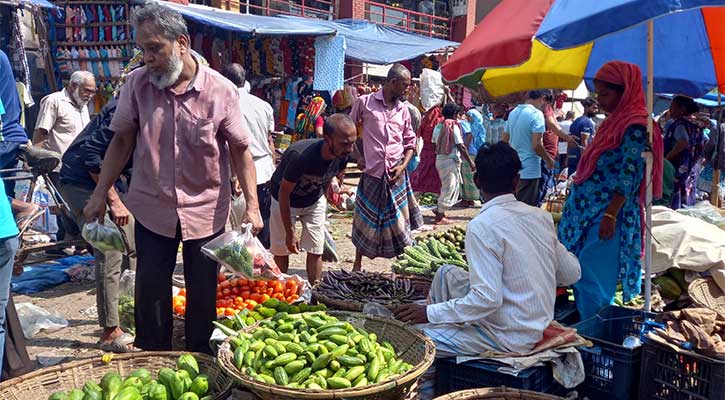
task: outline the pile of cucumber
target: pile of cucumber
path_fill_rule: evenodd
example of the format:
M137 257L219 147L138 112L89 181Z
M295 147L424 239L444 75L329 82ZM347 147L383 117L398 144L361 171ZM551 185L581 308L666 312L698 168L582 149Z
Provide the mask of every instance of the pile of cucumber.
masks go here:
M462 268L468 271L468 265L463 256L452 242L447 243L435 238L430 238L422 240L418 239L418 244L414 246L410 246L405 248L404 252L393 265L393 271L399 274L423 276L424 277L432 277L442 265L454 265Z
M389 380L410 370L412 365L397 358L395 348L388 342L379 343L377 335L355 327L323 312L292 314L280 312L270 319L263 320L253 331L241 332L229 339L234 352L233 362L240 372L260 382L292 388L303 389L330 390L367 386Z

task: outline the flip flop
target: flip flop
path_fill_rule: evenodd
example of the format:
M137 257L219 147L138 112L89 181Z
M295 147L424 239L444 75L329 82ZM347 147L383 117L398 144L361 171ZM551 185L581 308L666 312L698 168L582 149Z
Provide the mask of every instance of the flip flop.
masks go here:
M34 221L36 219L42 215L46 211L42 208L36 205L36 210L31 213L20 218L16 220L16 224L20 233L19 232L20 237Z
M135 340L134 336L128 333L124 333L117 337L110 343L103 343L99 341L97 344L97 347L105 352L122 353L126 353L137 352L142 351L134 347L133 344Z

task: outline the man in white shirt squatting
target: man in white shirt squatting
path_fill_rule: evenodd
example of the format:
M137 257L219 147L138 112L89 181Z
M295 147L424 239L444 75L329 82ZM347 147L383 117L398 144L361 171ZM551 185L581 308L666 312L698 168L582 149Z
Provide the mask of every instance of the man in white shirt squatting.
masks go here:
M578 261L558 240L551 215L544 210L527 205L514 197L522 165L516 151L505 142L482 146L477 155L475 181L485 201L480 213L468 225L465 244L470 272L454 266L443 266L436 273L429 295L428 305L409 304L399 307L394 314L400 320L417 326L436 343L437 357L449 357L461 355L478 355L486 351L527 353L542 339L544 331L553 320L556 287L570 285L580 279L580 266Z

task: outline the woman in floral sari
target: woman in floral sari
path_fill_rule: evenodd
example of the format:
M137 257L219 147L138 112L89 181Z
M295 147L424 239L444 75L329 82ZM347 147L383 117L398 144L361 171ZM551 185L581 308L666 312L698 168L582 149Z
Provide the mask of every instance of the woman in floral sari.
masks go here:
M690 98L683 96L676 96L672 101L669 111L670 120L667 125L664 136L664 146L666 157L673 165L675 169L675 178L674 189L670 208L677 209L695 204L696 185L700 170L700 162L704 157L704 147L705 139L702 127L698 125L693 117L699 110L697 104Z
M645 231L641 219L644 205L645 163L641 155L647 146L646 122L647 118L641 72L636 65L615 61L605 64L597 73L594 81L600 107L610 114L600 126L594 139L582 155L570 194L566 202L558 233L562 243L580 259L582 279L574 285L575 300L582 319L592 317L602 307L612 303L618 282L622 283L624 300L628 301L641 291L641 270L642 238ZM654 197L661 196L662 150L662 139L658 128L654 134Z

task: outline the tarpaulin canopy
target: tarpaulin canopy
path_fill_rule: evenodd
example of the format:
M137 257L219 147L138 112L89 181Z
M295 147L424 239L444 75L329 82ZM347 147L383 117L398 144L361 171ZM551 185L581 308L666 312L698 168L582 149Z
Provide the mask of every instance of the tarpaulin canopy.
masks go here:
M57 9L58 7L51 3L47 0L0 0L0 4L6 4L15 6L30 5L36 5L43 8L52 9Z
M346 45L346 57L353 60L376 64L389 64L410 59L448 47L457 47L460 43L415 34L395 28L379 25L365 20L344 19L329 21L296 17L284 17L285 19L303 24L326 26L336 30L337 34L345 37Z
M311 36L334 35L336 29L320 24L309 24L299 23L293 19L245 14L194 4L184 5L163 1L160 4L177 11L185 18L191 21L238 33L245 37L250 37L256 35L302 35Z

